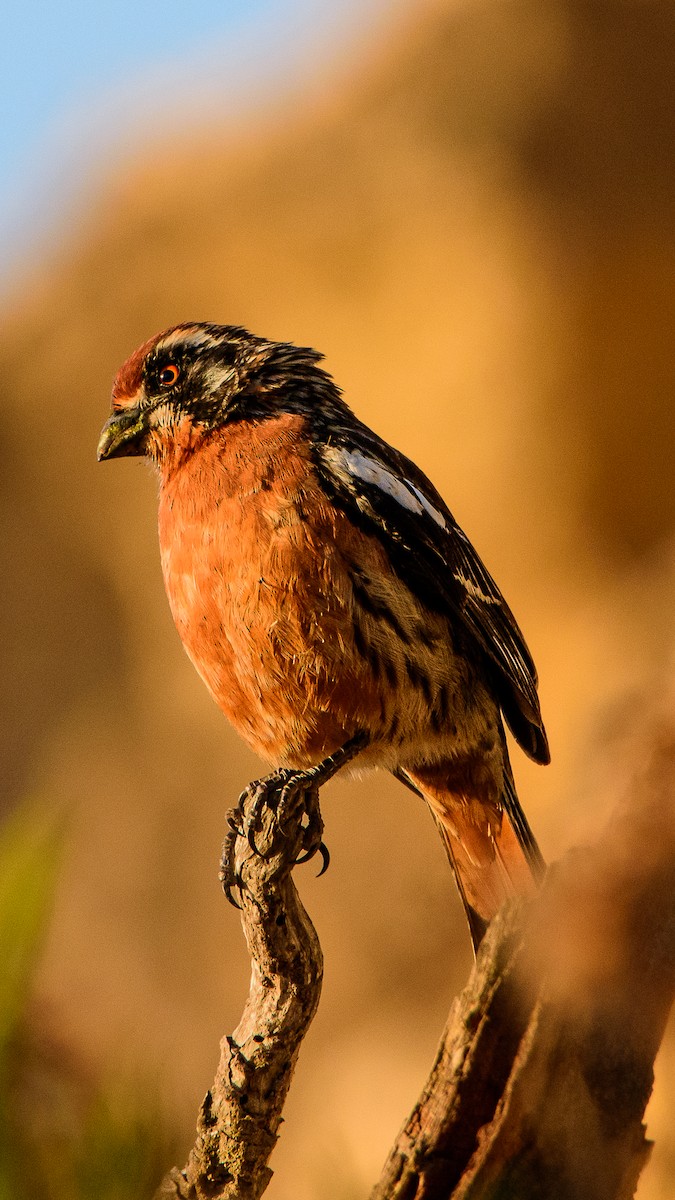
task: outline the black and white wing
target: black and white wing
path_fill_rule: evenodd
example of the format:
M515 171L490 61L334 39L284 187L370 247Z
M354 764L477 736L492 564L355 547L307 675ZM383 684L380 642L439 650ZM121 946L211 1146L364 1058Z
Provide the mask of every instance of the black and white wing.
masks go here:
M393 567L401 579L430 609L452 616L487 659L495 693L516 740L530 757L543 764L551 759L540 710L535 666L522 634L501 593L436 489L414 463L375 435L369 428L354 419L353 425L335 428L315 442L316 465L323 487L358 526L377 535L386 546Z

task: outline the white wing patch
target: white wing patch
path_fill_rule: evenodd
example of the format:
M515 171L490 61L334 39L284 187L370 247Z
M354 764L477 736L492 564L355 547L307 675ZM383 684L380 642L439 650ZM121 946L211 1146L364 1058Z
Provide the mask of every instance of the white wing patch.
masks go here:
M406 509L419 515L425 510L441 528L446 529L446 520L440 511L433 506L420 490L409 481L398 477L379 462L357 451L333 450L330 455L339 474L346 475L376 487Z
M468 594L474 598L488 605L499 605L501 601L500 597L492 595L486 593L477 585L475 581L468 578L459 571L455 571L454 577L465 589Z
M408 481L405 481L418 498L424 508L432 518L444 530L447 526L446 520L440 511L434 507L431 503L417 487Z

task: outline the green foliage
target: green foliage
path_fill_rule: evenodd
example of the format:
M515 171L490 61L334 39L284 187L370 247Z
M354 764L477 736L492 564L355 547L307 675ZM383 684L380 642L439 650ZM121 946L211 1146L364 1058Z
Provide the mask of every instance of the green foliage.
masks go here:
M173 1158L174 1145L159 1114L156 1099L146 1094L131 1100L117 1082L102 1092L56 1035L40 1027L31 998L33 976L49 919L64 843L64 822L41 807L24 805L15 811L0 830L0 1200L98 1200L142 1200L152 1194Z
M0 833L0 1200L18 1200L21 1158L16 1126L16 1099L13 1086L15 1073L16 1048L21 1038L22 1018L29 999L32 976L51 903L60 854L61 838L53 820L49 820L43 810L35 806L22 806L7 819Z
M156 1101L153 1097L146 1107L133 1100L124 1101L119 1095L114 1101L100 1096L89 1111L74 1164L74 1195L80 1200L139 1200L154 1194L163 1176L176 1157L174 1139L167 1134L164 1123L159 1116Z
M22 806L11 815L0 832L0 1082L4 1081L8 1051L16 1034L27 999L41 939L51 904L59 861L62 836L56 822L38 806Z

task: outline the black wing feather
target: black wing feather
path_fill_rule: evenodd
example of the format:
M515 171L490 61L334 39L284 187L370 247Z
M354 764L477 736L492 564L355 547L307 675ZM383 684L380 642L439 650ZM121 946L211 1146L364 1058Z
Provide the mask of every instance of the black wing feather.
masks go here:
M536 668L522 634L499 589L436 489L418 467L356 419L347 429L334 428L316 440L316 465L324 487L357 524L370 532L376 532L387 547L392 565L406 585L430 608L460 619L461 627L487 659L495 690L508 724L520 745L536 762L549 762L550 754L539 707ZM358 462L359 455L408 487L408 498L401 492L404 502L378 484L364 471L347 470L346 464Z

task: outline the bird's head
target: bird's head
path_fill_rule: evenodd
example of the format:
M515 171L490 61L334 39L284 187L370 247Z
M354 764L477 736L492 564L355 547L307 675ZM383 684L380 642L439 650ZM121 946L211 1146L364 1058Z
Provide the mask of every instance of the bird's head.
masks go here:
M115 457L147 455L159 466L168 459L195 450L206 435L230 422L243 419L260 420L283 411L308 412L321 408L326 416L345 408L339 392L327 373L318 365L322 356L312 349L264 340L239 327L195 323L176 326L150 339L131 355L118 372L112 390L112 412L103 429L98 447L98 461Z

